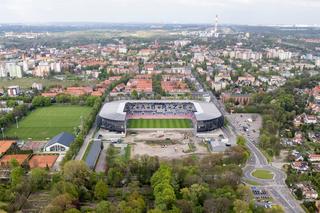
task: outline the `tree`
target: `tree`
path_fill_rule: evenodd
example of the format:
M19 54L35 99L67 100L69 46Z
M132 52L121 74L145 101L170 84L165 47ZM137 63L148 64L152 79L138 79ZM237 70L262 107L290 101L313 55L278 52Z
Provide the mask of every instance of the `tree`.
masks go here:
M192 213L193 211L192 212L193 208L193 203L191 201L183 199L179 200L177 200L176 203L177 207L181 210L182 213Z
M138 99L138 94L136 90L133 90L131 93L131 97L134 99Z
M120 212L129 213L134 212L138 213L142 213L145 212L146 205L143 197L138 192L134 192L126 198L127 199L122 201L118 204L118 208Z
M32 190L35 191L40 189L44 189L47 185L48 176L48 172L45 170L40 168L36 168L31 170L30 179Z
M86 105L92 107L93 107L95 102L97 98L98 97L92 96L88 96L90 97L87 97L86 101Z
M14 100L8 100L7 102L7 106L10 107L15 108L13 107L17 106L17 102Z
M116 212L116 208L115 207L111 202L107 201L102 201L98 203L96 207L96 213L112 213Z
M10 166L11 168L15 168L20 166L18 161L14 158L10 160Z
M243 146L245 146L246 142L246 139L242 136L237 136L237 144Z
M68 209L73 207L72 204L74 200L69 194L61 194L54 198L46 208L44 212L48 213L63 212Z
M147 212L149 213L163 213L163 211L159 209L152 209Z
M212 198L205 200L204 205L204 212L207 213L219 213L230 212L230 209L232 205L232 201L230 199L222 197L218 198L215 198L217 199Z
M154 173L151 179L151 185L153 189L153 193L155 198L155 203L156 207L162 210L167 210L171 209L176 199L175 192L173 187L173 183L172 168L166 165L161 165L159 169Z
M12 169L11 172L10 177L11 185L14 189L16 187L22 182L23 178L24 171L23 170L21 167L16 167Z
M145 155L142 156L134 160L131 160L129 163L130 172L136 175L138 175L138 179L140 183L146 184L150 183L150 180L153 174L159 167L159 159L156 157L152 157Z
M208 186L201 184L193 184L191 187L187 188L185 188L181 189L181 192L183 199L191 201L195 205L193 206L197 206L200 204L202 205L206 195L209 191Z
M39 107L50 106L51 104L51 99L49 97L37 96L33 98L32 102L32 106L35 107Z
M295 192L296 197L297 195L297 199L302 200L303 198L303 193L301 188L298 188Z
M99 180L96 185L95 187L94 194L95 198L99 200L103 200L107 198L108 192L108 187L106 183L102 180Z
M107 174L108 182L113 186L119 186L124 177L123 173L117 168L110 168L108 171L108 176Z
M63 212L66 213L81 213L81 211L79 211L79 210L75 208L70 208L72 209L69 209Z
M90 173L89 169L85 163L86 162L73 160L66 163L63 167L63 176L66 181L69 181L73 183L78 186L87 186L87 185L89 182Z
M73 183L69 182L67 182L62 180L53 185L52 192L52 193L54 196L58 196L60 194L64 194L66 193L72 196L73 198L78 199L79 197L79 193L77 188Z
M249 205L247 202L237 199L233 202L234 208L232 209L236 212L241 213L247 213L251 212Z
M169 184L164 182L157 185L154 189L155 203L157 207L158 208L162 210L166 210L170 209L173 203L175 202L176 198L173 187Z
M239 196L240 199L248 203L252 202L253 198L253 194L251 190L248 186L240 184L237 189L237 191L236 191Z

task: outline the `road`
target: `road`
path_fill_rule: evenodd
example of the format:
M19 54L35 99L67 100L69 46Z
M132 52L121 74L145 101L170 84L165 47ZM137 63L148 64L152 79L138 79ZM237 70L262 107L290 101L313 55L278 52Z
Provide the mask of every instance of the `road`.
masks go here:
M97 127L97 122L95 122L89 132L86 136L84 140L83 144L80 149L75 159L76 160L82 160L83 156L84 156L85 152L89 145L91 140L92 140Z
M100 111L99 111L96 117L95 121L90 130L86 136L82 145L80 149L75 158L75 160L82 160L86 150L87 150L88 146L89 146L90 142L93 138L95 133L96 133L96 129L98 128L98 122L99 116ZM107 102L109 100L107 96L106 98L103 103L103 104Z
M257 147L256 144L258 140L259 133L257 133L257 129L259 129L259 125L256 126L254 122L247 124L249 123L244 122L251 116L247 114L234 114L232 115L226 115L232 125L232 129L235 134L241 134L246 138L247 142L247 146L251 153L251 155L246 165L243 169L243 175L245 179L259 183L259 187L264 188L268 191L273 198L275 202L282 206L286 212L293 213L304 212L299 203L293 196L291 192L288 188L285 182L286 176L285 172L269 164L266 158L262 153ZM253 176L252 177L252 172L257 169L265 169L271 171L274 175L273 179L259 179ZM249 129L246 133L243 129L243 126L248 126L246 125L250 125Z
M261 187L266 189L270 194L274 200L276 202L284 208L285 212L294 213L305 212L300 205L299 201L296 200L287 186L285 182L286 178L286 174L281 170L269 164L266 158L262 153L257 147L256 145L258 142L259 135L259 131L260 127L251 126L248 130L252 133L243 134L247 140L246 144L251 153L250 159L248 160L246 165L243 169L244 178L259 183ZM218 107L220 111L224 116L228 118L229 122L229 129L234 136L240 134L243 128L244 121L240 121L232 118L235 114L231 115L226 111L224 106L215 96L211 91L206 91L209 95L211 97L211 101ZM254 170L259 168L264 169L270 170L274 175L273 179L268 180L264 180L256 178L251 175Z

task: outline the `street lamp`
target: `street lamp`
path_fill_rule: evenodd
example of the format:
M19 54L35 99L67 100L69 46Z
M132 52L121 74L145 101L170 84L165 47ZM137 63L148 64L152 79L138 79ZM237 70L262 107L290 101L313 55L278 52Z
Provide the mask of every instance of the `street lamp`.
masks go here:
M81 132L83 129L83 116L81 114L80 119Z
M1 128L2 134L3 140L4 138L4 127Z
M19 128L18 123L18 116L15 116L16 123L16 127Z

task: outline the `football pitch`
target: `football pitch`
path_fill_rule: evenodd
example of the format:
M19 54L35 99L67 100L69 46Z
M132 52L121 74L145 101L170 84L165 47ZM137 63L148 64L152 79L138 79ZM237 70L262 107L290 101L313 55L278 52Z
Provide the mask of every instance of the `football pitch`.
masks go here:
M128 122L128 128L177 128L175 129L182 128L192 128L192 124L191 120L187 119L130 119Z
M20 139L25 139L32 138L32 140L44 140L47 138L51 138L60 133L64 131L69 133L74 134L74 127L78 127L81 122L81 115L84 120L89 113L90 113L91 109L90 107L74 106L69 106L57 105L59 106L54 106L39 108L32 112L26 117L19 121L19 128L16 128L15 124L10 127L6 132L5 130L5 136L12 137L17 137Z

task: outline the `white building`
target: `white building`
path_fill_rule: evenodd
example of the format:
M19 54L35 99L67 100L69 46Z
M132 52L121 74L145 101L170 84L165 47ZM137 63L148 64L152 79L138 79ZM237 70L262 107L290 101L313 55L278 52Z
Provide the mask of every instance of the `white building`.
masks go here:
M18 96L20 93L20 87L18 86L9 86L7 91L8 95L8 96L13 97Z
M21 67L14 62L8 62L7 64L6 62L5 68L10 77L15 78L22 78L22 71Z
M119 45L119 46L118 50L120 54L126 54L128 50L127 51L127 46L125 45Z
M4 64L0 64L0 78L4 78L7 77L7 70L6 72L5 65Z
M33 83L32 86L32 88L38 90L38 91L42 91L43 89L43 85L40 83Z
M65 153L69 150L70 146L71 145L75 138L74 136L68 133L64 132L62 132L50 140L44 147L44 151L47 152L52 152L57 153L55 152L61 153Z
M58 73L62 72L61 71L61 63L59 62L54 62L50 64L50 68L53 72Z
M46 62L40 62L38 66L34 69L36 70L33 70L33 75L37 77L44 77L49 75L50 71L50 67L48 63Z

